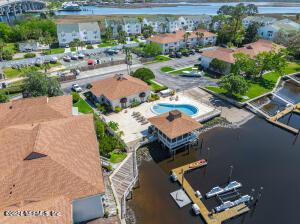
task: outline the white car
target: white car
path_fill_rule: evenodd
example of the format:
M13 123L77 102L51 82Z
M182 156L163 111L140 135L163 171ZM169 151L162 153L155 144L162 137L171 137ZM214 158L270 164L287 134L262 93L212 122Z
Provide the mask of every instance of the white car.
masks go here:
M82 88L77 84L73 84L72 86L72 90L74 90L76 92L82 92Z

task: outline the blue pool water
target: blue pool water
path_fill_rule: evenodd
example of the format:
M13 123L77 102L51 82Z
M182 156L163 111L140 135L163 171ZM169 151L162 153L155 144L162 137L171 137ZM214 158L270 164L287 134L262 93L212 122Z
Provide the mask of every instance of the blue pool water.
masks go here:
M198 108L195 106L188 104L176 104L162 103L158 103L153 106L152 109L154 113L159 114L165 113L174 110L178 110L186 114L187 115L192 116L198 113Z

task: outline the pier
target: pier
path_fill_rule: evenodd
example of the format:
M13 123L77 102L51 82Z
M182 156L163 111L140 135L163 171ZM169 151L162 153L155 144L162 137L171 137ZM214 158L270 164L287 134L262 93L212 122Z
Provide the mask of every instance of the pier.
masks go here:
M300 109L300 103L290 107L288 107L284 110L280 112L274 116L269 118L267 118L267 121L279 127L287 130L295 134L299 134L299 132L300 130L283 123L279 122L278 120L284 116L290 113L296 112L294 113L300 113L299 107Z
M213 213L207 209L207 208L201 200L201 199L196 196L195 191L189 183L184 177L184 173L195 169L203 167L207 165L207 163L205 160L201 160L196 162L184 165L180 167L173 169L172 172L176 174L178 181L182 186L182 187L193 203L198 205L198 206L200 210L200 214L204 221L208 224L220 224L226 220L227 220L240 215L249 211L250 210L248 206L244 204L244 203L234 207L225 210L225 211L218 213Z

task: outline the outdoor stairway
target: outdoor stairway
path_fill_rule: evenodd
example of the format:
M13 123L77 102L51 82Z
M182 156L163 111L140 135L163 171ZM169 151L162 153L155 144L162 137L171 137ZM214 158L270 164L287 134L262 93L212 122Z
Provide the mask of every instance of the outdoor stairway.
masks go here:
M124 218L126 214L126 199L130 191L131 191L135 184L137 180L138 176L137 165L136 166L135 150L134 152L130 152L123 162L120 165L111 176L111 184L118 204L121 210L121 218Z

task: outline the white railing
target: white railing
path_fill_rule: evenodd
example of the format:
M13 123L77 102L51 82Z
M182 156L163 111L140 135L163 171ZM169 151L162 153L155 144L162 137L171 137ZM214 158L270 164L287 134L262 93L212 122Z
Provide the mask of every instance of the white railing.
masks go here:
M191 134L187 137L184 138L173 143L171 143L165 139L162 135L158 134L159 138L167 147L171 149L184 144L194 140L197 138L197 135L196 135L192 133L193 134Z

